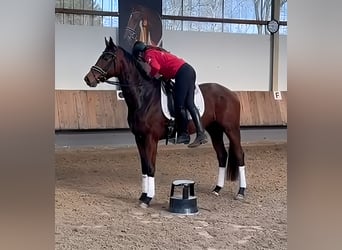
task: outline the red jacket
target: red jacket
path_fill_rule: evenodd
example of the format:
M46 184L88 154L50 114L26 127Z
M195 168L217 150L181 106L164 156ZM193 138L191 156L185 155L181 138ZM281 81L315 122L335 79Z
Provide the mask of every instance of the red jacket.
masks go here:
M153 49L148 49L145 51L144 58L149 65L150 65L151 69L150 75L153 77L158 73L162 75L164 78L169 79L173 79L179 69L185 62L184 60L170 53L162 51L157 50L152 48Z

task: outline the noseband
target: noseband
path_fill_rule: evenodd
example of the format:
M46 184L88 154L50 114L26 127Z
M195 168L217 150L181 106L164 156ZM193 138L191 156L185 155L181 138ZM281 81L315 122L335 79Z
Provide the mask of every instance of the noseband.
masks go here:
M106 82L107 78L108 71L110 68L110 64L113 62L115 68L115 64L116 54L113 52L106 52L106 51L102 53L102 56L106 54L108 54L112 56L112 57L107 66L107 69L105 70L100 67L96 65L92 66L91 69L91 70L95 71L99 73L101 78L105 79Z

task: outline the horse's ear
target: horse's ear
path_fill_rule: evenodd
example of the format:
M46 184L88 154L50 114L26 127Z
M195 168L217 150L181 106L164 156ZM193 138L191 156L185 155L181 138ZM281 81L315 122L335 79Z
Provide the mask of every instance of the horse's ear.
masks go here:
M115 45L111 36L110 35L109 42L110 45L115 47Z
M107 48L109 44L109 43L106 37L105 38L105 44Z

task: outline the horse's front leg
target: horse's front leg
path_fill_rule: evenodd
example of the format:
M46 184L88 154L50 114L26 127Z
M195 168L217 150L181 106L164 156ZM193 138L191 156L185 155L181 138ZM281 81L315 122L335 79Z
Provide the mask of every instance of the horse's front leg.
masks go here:
M145 208L148 207L152 199L155 195L155 166L158 140L152 139L154 138L150 135L145 136L137 135L136 134L135 138L139 152L141 162L142 174L142 193L139 199L140 201L140 206Z

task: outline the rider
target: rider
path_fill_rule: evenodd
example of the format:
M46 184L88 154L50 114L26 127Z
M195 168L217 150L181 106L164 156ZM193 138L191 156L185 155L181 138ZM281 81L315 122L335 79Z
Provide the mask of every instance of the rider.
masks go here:
M161 77L166 80L175 79L174 91L175 93L175 103L176 119L178 124L177 139L176 143L181 143L188 144L190 141L190 136L187 129L188 121L186 109L188 110L194 122L197 131L197 135L193 143L189 144L188 147L196 147L207 142L207 137L204 129L201 123L199 111L194 103L194 93L195 89L196 73L192 66L187 63L182 59L161 48L147 45L140 41L136 41L133 47L132 52L134 57L141 60L149 65L151 69L149 74L150 76L158 79Z

